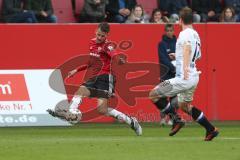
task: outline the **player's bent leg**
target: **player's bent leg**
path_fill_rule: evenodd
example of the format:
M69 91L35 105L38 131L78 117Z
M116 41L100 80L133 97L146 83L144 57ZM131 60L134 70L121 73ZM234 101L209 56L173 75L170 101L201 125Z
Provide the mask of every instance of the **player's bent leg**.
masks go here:
M149 97L152 101L157 107L159 109L164 113L168 115L170 115L169 116L173 122L172 128L170 134L169 132L169 136L172 136L176 134L185 124L184 120L183 122L182 120L178 114L177 114L175 106L177 106L173 103L171 103L171 97L169 102L169 100L167 100L166 96L174 97L178 91L178 89L173 87L175 86L173 85L172 85L170 81L164 81L157 86L149 93ZM173 98L172 100L174 100Z
M135 117L130 117L123 113L117 110L112 108L108 108L109 102L108 104L108 99L104 98L99 98L98 101L98 109L99 113L104 114L108 116L110 116L116 119L120 122L124 122L130 126L131 126L131 127L135 132L138 136L142 135L142 129L140 125Z
M178 109L179 107L178 100L178 96L176 95L177 96L170 97L170 102L173 107L174 105L174 108Z
M106 115L108 112L108 99L104 98L99 98L98 100L98 104L97 109L100 114Z
M208 120L207 117L205 117L203 112L199 109L194 106L191 105L190 102L181 102L179 105L184 112L188 114L198 123L206 129L206 135L204 140L206 141L210 141L216 137L217 137L219 133L218 129L211 124Z
M64 106L60 106L58 105L53 109L55 110L49 109L46 111L51 115L55 117L57 117L61 119L66 120L72 123L77 123L81 120L82 116L82 114L80 110L79 111L79 106L82 102L82 98L87 97L90 95L90 91L84 86L80 86L78 90L73 97L70 103L71 104L64 104Z
M130 126L135 132L138 136L141 136L142 134L142 128L135 117L130 117L123 113L117 110L112 108L108 108L108 113L107 115L112 117L116 119L120 122L124 122Z
M90 93L90 91L84 86L80 86L78 90L75 92L74 96L71 101L70 103L69 110L72 111L77 110L79 105L82 103L82 98L87 97L89 97Z
M88 97L90 96L90 92L87 87L83 86L80 86L78 90L75 92L74 96L71 101L70 103L69 110L70 112L74 114L74 113L78 114L80 113L79 106L82 102L82 100L84 97Z
M172 129L171 130L169 134L169 136L173 136L178 133L181 129L182 128L185 126L185 123L178 114L176 110L177 110L176 107L175 105L174 107L174 105L170 103L170 105L169 105L164 109L166 113L168 113L171 118L173 121Z
M161 98L156 102L154 103L161 112L167 115L169 115L169 116L172 121L173 122L171 132L170 130L169 136L174 136L185 124L185 123L178 114L177 112L174 104L171 104L171 100L170 103L166 97L165 98Z
M217 136L218 136L219 132L217 128L212 125L202 111L194 106L191 106L191 108L189 108L190 112L190 114L194 120L206 129L206 135L204 140L206 141L210 141Z

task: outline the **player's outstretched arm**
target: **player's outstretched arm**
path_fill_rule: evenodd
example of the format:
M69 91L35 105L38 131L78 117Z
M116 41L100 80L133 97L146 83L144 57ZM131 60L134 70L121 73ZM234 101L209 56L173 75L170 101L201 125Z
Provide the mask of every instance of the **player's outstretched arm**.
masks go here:
M75 69L69 72L68 73L67 79L68 78L72 77L77 73L77 69Z
M73 70L72 70L69 72L67 77L69 78L74 76L75 74L79 72L87 69L88 65L85 65L81 66Z

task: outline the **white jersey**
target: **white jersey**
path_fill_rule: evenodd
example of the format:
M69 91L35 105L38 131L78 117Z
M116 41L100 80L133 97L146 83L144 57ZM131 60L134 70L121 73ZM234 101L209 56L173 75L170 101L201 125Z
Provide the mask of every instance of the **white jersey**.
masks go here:
M180 32L179 36L176 43L176 77L183 77L184 73L183 68L183 45L186 44L186 43L191 45L190 63L189 67L190 71L189 76L195 75L199 73L198 72L196 66L195 61L201 57L201 52L200 48L201 44L199 35L198 34L195 30L191 28L188 28Z

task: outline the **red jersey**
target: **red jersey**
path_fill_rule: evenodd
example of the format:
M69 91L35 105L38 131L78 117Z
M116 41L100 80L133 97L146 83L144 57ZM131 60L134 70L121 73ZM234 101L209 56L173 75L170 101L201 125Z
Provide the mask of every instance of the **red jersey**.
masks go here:
M91 39L89 48L90 52L90 60L88 68L93 71L92 73L93 75L91 76L95 76L105 74L110 74L111 72L111 60L113 56L117 54L114 50L114 48L108 40L107 40L102 43L96 43L96 38L92 38L94 39Z

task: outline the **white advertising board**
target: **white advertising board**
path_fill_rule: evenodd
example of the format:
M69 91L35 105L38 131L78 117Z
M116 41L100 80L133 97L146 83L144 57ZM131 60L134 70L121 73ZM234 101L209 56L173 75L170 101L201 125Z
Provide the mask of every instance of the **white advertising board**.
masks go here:
M57 92L50 87L49 82L50 77L53 72L54 71L57 85L63 91L65 91L64 84L62 78L61 72L55 70L0 70L0 126L38 126L61 125L71 125L66 122L50 116L46 111L49 108L53 109L60 101L68 99L67 98L66 94ZM57 78L56 76L57 72Z

